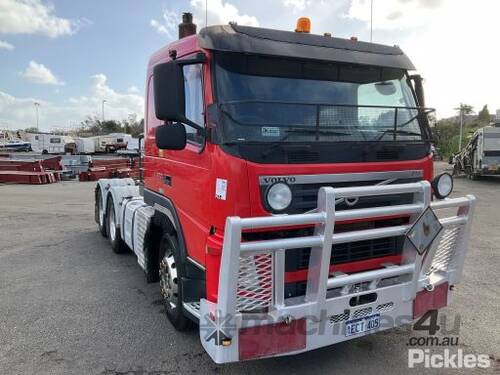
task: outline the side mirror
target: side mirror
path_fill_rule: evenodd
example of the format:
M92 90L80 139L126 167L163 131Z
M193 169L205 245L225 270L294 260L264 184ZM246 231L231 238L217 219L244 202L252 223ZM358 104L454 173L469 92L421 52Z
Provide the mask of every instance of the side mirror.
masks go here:
M175 123L171 124L167 124L161 125L156 128L155 139L156 145L159 149L166 150L183 150L186 146L186 142L187 140L185 126L181 123Z
M423 84L423 78L419 75L413 75L409 78L413 81L414 85L415 93L418 101L418 105L421 107L425 107L425 98Z
M154 100L156 117L160 120L167 121L176 121L183 122L185 119L185 96L184 79L182 66L175 61L171 61L166 63L156 65L154 68Z

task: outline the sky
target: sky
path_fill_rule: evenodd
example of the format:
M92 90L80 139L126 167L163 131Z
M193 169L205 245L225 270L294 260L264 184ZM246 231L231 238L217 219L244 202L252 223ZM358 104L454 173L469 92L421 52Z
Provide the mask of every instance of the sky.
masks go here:
M106 119L122 120L134 116L142 119L144 108L144 86L147 61L152 53L175 39L182 12L191 11L199 28L205 26L205 0L100 0L0 0L0 128L15 129L36 125L35 102L39 103L39 125L41 130L74 128L88 116L102 116L102 100ZM500 0L373 0L373 42L400 46L411 59L424 79L428 106L436 109L438 118L452 116L459 103L471 104L478 112L486 103L493 114L500 106L500 77L498 70L500 43L498 24ZM355 36L364 41L370 41L370 0L208 0L208 24L226 24L232 21L244 25L293 30L298 16L309 16L312 22L312 33L330 32L334 36L346 38Z

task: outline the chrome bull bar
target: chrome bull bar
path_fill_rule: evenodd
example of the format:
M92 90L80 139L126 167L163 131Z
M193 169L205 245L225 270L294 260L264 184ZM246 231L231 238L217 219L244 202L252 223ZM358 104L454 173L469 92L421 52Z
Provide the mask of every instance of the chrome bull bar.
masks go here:
M418 291L447 281L452 285L460 280L471 227L475 198L471 196L431 202L431 186L426 180L417 183L341 188L322 187L319 191L317 209L311 213L250 218L228 217L226 222L219 280L218 299L216 304L201 300L201 314L210 312L216 321L231 316L236 328L240 327L243 314L259 311L262 307L266 307L266 315L278 321L292 318L319 317L322 311L330 311L335 299L327 296L328 291L338 288L341 296L359 293L359 289L352 291L352 286L362 283L368 283L368 290L377 291L383 289L382 280L401 277L397 292L406 303L414 299ZM330 262L332 245L372 239L405 235L425 210L430 207L435 211L447 209L456 209L456 213L438 220L444 228L426 252L421 256L407 239L403 247L402 261L400 265L388 264L380 269L350 274L340 273L330 274ZM288 249L311 248L307 277L306 293L304 297L285 298L285 254ZM413 204L335 211L336 199L413 193ZM310 236L247 242L241 242L242 231L247 230L293 226L296 225L315 225L314 233ZM335 222L397 216L409 216L409 224L374 229L335 233ZM235 353L229 348L214 348L204 343L205 348L216 361L234 360Z

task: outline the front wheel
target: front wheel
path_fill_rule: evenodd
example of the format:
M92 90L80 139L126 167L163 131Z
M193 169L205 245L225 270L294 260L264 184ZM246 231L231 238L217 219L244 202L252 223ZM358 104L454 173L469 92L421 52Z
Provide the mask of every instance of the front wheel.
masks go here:
M186 316L182 305L183 295L181 279L183 275L183 271L179 260L178 249L178 245L175 236L165 233L161 239L159 251L159 261L160 291L162 295L165 306L166 314L173 327L180 331L184 331L188 329L192 326L192 322Z

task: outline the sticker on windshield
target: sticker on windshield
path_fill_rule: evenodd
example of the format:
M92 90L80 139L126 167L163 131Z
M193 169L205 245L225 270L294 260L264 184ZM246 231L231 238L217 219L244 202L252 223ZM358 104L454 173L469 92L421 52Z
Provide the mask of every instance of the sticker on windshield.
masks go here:
M279 137L280 135L280 128L278 127L261 127L262 135L262 136L267 137Z

